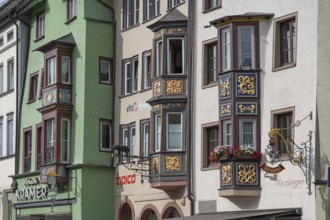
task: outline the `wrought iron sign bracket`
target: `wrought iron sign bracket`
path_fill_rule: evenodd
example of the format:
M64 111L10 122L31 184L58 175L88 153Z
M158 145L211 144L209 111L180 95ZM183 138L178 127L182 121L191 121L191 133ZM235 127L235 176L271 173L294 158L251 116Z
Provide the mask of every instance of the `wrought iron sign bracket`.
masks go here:
M299 127L304 120L308 119L312 120L312 111L307 116L302 119L297 121L288 128L287 129L273 128L268 134L270 139L269 144L265 150L265 155L263 163L262 162L261 167L265 172L265 177L273 180L277 180L277 176L281 171L285 169L283 165L281 160L279 147L275 144L275 138L279 138L284 144L287 152L288 158L292 165L298 166L302 170L305 177L307 187L308 191L308 195L312 194L311 186L312 182L311 177L311 171L312 149L312 139L313 131L310 130L308 133L308 140L298 145L293 141L291 136L293 127Z

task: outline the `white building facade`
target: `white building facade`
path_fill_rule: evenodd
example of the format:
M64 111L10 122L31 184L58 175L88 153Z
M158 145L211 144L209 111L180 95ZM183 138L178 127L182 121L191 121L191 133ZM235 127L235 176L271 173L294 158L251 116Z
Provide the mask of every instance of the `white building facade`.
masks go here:
M14 174L15 168L15 125L16 121L15 117L16 103L16 61L17 63L16 54L16 27L10 20L9 22L0 23L0 219L3 220L11 219L11 203L12 197L11 184L12 182L9 176Z
M202 0L196 1L195 52L195 126L195 175L194 179L195 203L195 212L199 214L214 213L220 219L228 213L234 214L238 211L245 211L240 217L266 216L262 219L322 219L316 216L314 174L315 136L317 53L317 39L318 1L257 1ZM236 147L249 145L263 154L262 161L245 159L238 151L233 153L232 158L220 160L220 164L212 162L209 157L212 150L219 145L234 151ZM277 163L269 163L270 159L265 153L270 142L269 131L274 128L280 128L279 133L284 139L277 135L273 136L271 145L278 147L279 154L274 154ZM301 151L305 161L300 166L291 164L290 159L299 157ZM266 161L266 172L258 166ZM306 151L302 142L306 142L308 150ZM288 140L293 140L296 146ZM303 147L300 152L298 147ZM325 218L325 212L321 215Z

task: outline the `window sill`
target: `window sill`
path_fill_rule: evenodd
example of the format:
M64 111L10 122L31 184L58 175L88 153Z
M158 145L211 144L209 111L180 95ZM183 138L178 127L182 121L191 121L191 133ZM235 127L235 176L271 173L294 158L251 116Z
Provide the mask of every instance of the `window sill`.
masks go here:
M99 81L99 84L106 85L113 85L113 83L111 82Z
M218 9L221 8L221 5L211 8L207 9L201 12L204 14Z
M150 87L143 89L140 91L139 92L139 93L143 93L151 90L153 89Z
M137 23L137 24L129 26L129 27L122 29L121 33L122 32L123 33L132 29L136 27L140 26L140 23Z
M44 35L39 37L35 39L34 38L34 42L37 42L43 39L44 39L45 36Z
M30 100L25 104L30 104L36 101L36 98Z
M1 157L0 156L0 161L1 161L13 158L15 157L15 154L11 154L13 155L9 155Z
M71 23L72 22L77 19L77 16L73 16L73 17L69 19L64 23L67 25Z
M175 8L180 6L181 5L185 4L185 1L181 2L181 3L176 5L172 7L167 9L167 12L173 10Z
M215 164L213 165L214 164L210 165L207 167L203 167L202 166L201 171L208 171L215 170L219 170L219 164Z
M205 89L217 86L218 84L219 83L215 81L213 82L212 82L208 84L202 86L202 89Z
M9 90L5 92L0 94L0 98L4 97L5 96L14 92L14 89L10 89L12 90Z
M132 93L119 96L119 99L124 98L138 94L138 91L136 91Z
M274 68L271 70L274 72L280 71L285 69L292 68L296 66L296 63L289 63L291 64L286 64L282 66Z
M161 14L157 15L153 17L143 21L142 24L148 23L148 22L157 18L161 16Z

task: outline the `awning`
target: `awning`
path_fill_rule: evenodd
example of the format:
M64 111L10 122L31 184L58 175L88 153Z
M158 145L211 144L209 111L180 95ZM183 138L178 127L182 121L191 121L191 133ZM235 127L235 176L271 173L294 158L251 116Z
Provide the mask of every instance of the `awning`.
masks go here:
M289 209L285 209L257 210L241 211L225 212L221 212L209 214L200 214L195 216L176 218L172 218L172 220L222 220L243 219L251 217L281 217L279 216L286 217L301 216L302 212L302 208L291 208Z

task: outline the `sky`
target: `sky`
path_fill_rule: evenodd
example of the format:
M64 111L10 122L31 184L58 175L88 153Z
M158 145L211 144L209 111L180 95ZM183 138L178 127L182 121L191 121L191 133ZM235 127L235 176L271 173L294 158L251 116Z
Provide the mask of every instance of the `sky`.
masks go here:
M0 4L1 4L6 1L8 0L0 0Z

